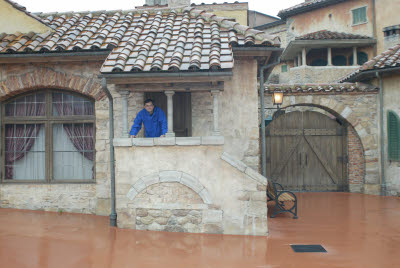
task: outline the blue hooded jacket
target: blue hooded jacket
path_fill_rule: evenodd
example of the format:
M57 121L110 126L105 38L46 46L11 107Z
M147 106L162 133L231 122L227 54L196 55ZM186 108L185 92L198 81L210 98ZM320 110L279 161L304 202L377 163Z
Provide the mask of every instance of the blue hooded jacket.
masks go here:
M166 134L168 130L167 121L165 114L159 107L155 106L151 116L144 108L139 112L134 120L134 123L130 131L130 135L137 135L140 130L143 122L145 130L145 137L149 138L152 137L159 137Z

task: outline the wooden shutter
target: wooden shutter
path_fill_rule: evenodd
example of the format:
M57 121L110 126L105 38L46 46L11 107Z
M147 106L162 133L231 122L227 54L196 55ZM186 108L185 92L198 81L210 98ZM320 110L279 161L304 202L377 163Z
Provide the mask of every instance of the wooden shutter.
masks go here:
M389 160L400 160L400 120L398 116L395 112L391 111L388 111L388 154Z
M362 7L360 8L359 8L352 10L353 16L353 24L357 24L367 22L367 20L366 7Z

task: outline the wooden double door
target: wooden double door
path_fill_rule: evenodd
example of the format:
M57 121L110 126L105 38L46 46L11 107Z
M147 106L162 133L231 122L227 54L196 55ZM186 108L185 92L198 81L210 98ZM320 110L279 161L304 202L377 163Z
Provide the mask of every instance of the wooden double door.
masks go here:
M177 138L178 137L190 137L192 134L192 120L191 97L191 92L176 92L173 96L173 130ZM162 92L149 92L145 94L145 99L152 99L155 101L155 105L162 109L168 118L167 112L168 110L167 103L167 99L166 95Z
M283 185L285 189L296 191L348 191L347 172L347 164L346 127L336 120L317 112L307 111L305 112L291 112L279 116L268 125L266 129L267 169L267 176L277 182Z

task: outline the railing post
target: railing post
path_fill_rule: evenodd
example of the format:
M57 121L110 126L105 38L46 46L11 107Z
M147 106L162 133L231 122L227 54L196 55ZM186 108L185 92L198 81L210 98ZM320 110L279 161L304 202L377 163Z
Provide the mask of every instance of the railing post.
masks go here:
M130 92L128 91L119 91L120 96L121 94L122 100L122 132L121 137L124 138L129 138L128 119L128 98L130 94Z
M173 95L176 93L173 91L166 91L164 92L167 97L167 111L168 127L168 131L166 134L167 137L175 137L175 133L173 131Z
M213 130L212 135L215 136L220 136L221 134L219 130L219 99L220 91L218 90L211 90L211 93L213 97Z

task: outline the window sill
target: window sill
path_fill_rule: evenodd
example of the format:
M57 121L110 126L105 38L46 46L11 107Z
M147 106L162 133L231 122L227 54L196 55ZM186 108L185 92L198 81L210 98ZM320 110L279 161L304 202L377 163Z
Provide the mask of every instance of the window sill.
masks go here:
M212 145L224 145L224 136L203 136L201 137L176 137L154 138L115 138L113 141L114 147L129 147L133 146L138 147L164 146L189 146Z
M362 22L355 24L350 25L353 27L353 26L357 26L361 25L366 24L369 22L368 21Z

